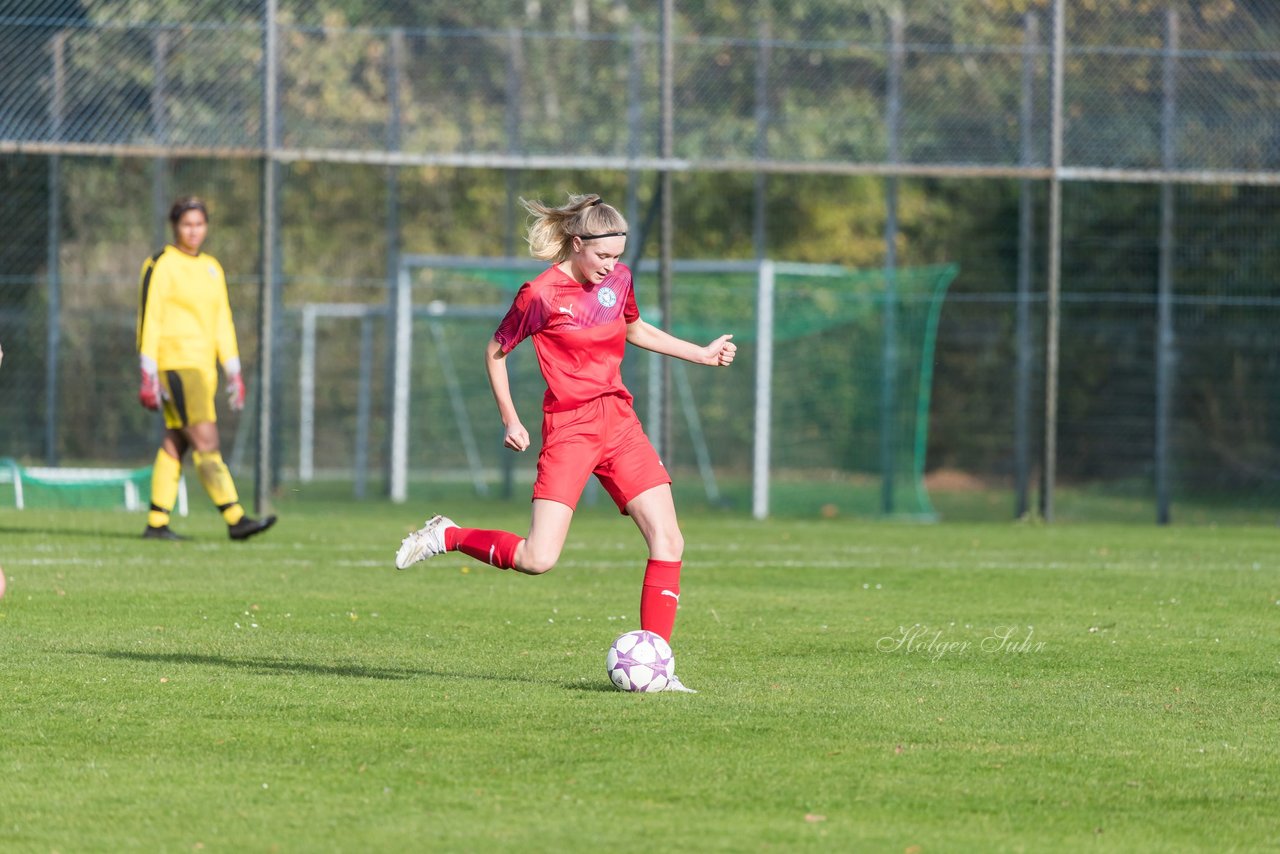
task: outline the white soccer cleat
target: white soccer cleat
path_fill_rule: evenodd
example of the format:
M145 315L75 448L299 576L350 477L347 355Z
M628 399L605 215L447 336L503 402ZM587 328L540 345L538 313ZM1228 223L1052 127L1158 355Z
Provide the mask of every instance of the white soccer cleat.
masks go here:
M417 562L446 552L444 534L447 529L459 527L451 520L441 515L435 515L426 522L423 527L404 538L397 553L395 562L397 569L403 570Z
M668 681L668 684L661 690L669 692L698 693L697 690L686 687L676 675L672 674Z

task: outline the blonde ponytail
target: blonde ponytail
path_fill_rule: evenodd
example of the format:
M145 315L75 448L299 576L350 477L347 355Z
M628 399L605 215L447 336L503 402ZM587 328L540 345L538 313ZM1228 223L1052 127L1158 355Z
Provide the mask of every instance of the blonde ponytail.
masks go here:
M625 234L627 229L626 219L614 208L602 202L598 194L569 194L569 203L560 207L551 207L539 201L520 199L521 203L532 216L527 238L530 254L535 258L553 263L559 263L567 259L572 251L572 240L574 236Z

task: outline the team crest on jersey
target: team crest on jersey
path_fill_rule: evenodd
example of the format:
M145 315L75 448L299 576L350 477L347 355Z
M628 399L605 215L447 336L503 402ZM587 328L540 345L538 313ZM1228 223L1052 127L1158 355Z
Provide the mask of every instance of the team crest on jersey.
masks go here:
M216 278L217 274L216 268L211 264L208 267L208 271L210 275Z
M597 294L597 300L604 307L609 308L615 305L617 301L617 295L611 288L606 286L601 288Z

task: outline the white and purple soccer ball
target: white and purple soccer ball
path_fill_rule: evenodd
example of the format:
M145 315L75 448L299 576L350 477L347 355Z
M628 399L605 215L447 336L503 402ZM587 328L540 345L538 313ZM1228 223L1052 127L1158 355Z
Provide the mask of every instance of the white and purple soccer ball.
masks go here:
M607 655L606 666L609 677L615 686L623 691L644 692L662 691L667 687L674 673L674 656L668 642L657 634L644 630L635 630L620 635L612 644Z

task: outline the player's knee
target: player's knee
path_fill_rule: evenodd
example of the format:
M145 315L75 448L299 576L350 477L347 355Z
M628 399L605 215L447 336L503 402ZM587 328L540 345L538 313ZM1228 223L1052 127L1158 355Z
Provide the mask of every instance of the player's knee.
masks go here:
M544 574L554 568L555 561L535 558L527 558L520 563L520 569L527 574L536 575Z
M554 568L559 556L559 550L553 550L530 548L526 540L517 559L518 568L526 574L539 575L549 571Z
M684 545L684 538L679 528L673 525L669 528L663 528L655 531L650 541L650 550L651 554L667 560L682 560Z

